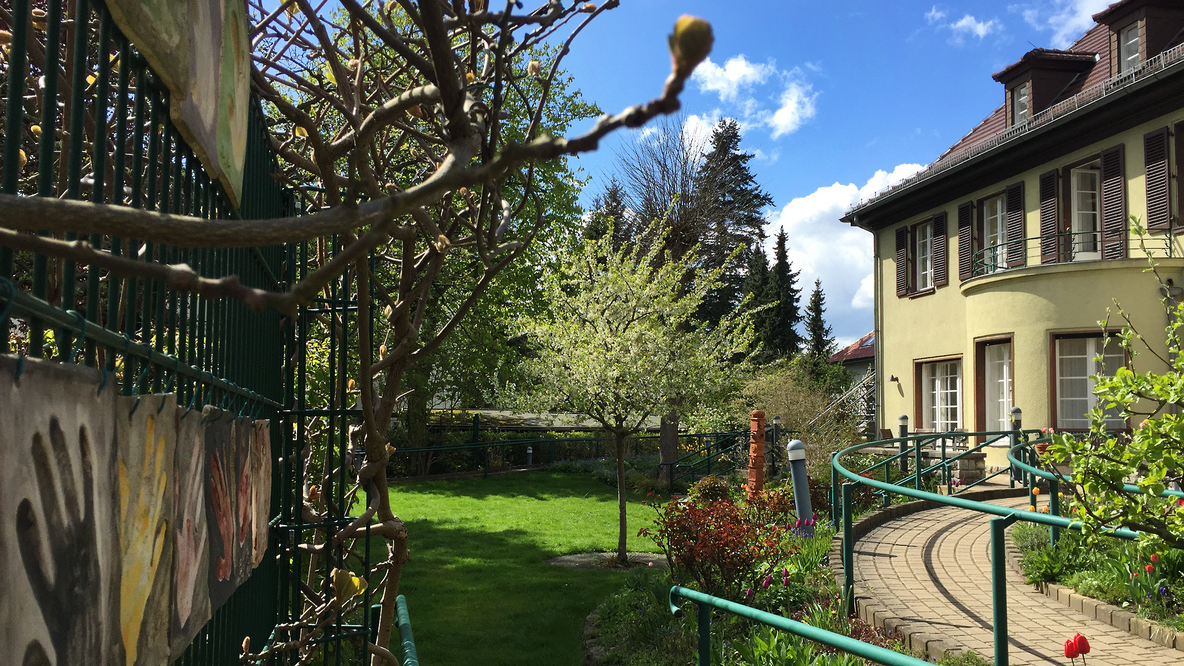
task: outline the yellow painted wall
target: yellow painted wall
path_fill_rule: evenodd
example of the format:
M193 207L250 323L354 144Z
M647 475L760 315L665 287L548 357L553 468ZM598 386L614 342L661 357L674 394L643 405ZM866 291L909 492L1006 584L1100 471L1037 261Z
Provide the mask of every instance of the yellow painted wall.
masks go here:
M896 429L899 414L908 414L912 426L917 428L914 372L916 362L952 356L962 357L962 427L976 430L975 342L984 338L1013 336L1013 403L1023 409L1025 428L1050 426L1050 333L1100 330L1098 323L1111 312L1110 330L1117 331L1121 326L1114 300L1127 312L1136 326L1163 354L1163 331L1166 321L1155 277L1144 271L1148 265L1133 233L1127 260L1082 262L1041 266L1038 243L1032 241L1027 248L1027 266L979 277L960 283L958 273L957 205L994 194L1022 179L1024 184L1027 238L1039 237L1039 175L1083 159L1120 143L1124 143L1127 212L1146 220L1143 137L1147 132L1184 120L1184 109L1047 163L1001 182L990 183L975 192L878 231L876 240L877 370L881 395L880 427ZM895 295L895 230L903 225L912 225L943 211L948 215L949 284L926 296L900 298ZM1159 259L1162 277L1184 287L1184 259ZM1165 233L1147 236L1148 247L1157 257L1166 256ZM1136 367L1147 371L1163 369L1147 352L1136 360ZM1173 238L1173 257L1184 257L1183 235ZM1004 464L1001 451L989 456L989 464ZM1179 214L1180 206L1173 202L1173 211Z

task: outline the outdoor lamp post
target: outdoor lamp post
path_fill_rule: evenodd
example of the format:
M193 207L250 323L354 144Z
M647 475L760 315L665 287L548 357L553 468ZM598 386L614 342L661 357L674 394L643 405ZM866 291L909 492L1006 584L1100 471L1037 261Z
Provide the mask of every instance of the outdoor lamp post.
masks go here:
M778 473L776 461L776 455L779 439L779 428L781 421L780 415L774 415L772 419L773 426L772 433L771 462L771 476L776 477Z
M806 466L806 452L804 442L794 439L787 444L787 464L789 465L795 504L795 510L801 523L798 527L805 527L811 531L813 526L812 522L813 518Z
M533 465L532 464L533 447L529 446L526 448L527 459L526 463L528 467Z
M899 415L899 438L900 436L899 449L900 453L904 454L908 447L907 443L904 438L908 436L909 417L905 414ZM902 473L908 473L908 457L902 454L899 459L899 468Z

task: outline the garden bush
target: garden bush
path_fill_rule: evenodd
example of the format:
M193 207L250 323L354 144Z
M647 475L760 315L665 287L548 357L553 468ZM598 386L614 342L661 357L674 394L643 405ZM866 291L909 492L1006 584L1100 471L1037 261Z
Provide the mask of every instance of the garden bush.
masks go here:
M1031 552L1051 544L1049 528L1045 526L1025 521L1017 523L1011 530L1011 537L1017 548L1023 553Z

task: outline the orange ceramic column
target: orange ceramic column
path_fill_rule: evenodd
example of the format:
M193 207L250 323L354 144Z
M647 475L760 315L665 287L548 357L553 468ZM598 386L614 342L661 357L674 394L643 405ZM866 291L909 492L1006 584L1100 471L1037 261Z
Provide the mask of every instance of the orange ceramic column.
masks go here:
M750 499L757 493L763 490L764 470L765 460L764 456L765 434L765 413L760 410L755 410L751 413L750 424L751 431L750 440L750 453L747 494Z

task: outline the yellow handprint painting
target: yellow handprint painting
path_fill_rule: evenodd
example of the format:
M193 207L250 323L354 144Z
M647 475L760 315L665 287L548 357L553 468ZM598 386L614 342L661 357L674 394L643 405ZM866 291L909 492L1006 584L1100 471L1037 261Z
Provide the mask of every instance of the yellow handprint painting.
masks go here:
M127 666L165 664L169 658L169 628L171 612L171 576L174 551L172 524L175 498L174 461L177 438L176 404L174 395L121 398L116 407L118 451L118 481L121 516L119 525L122 571L120 591L120 621Z

